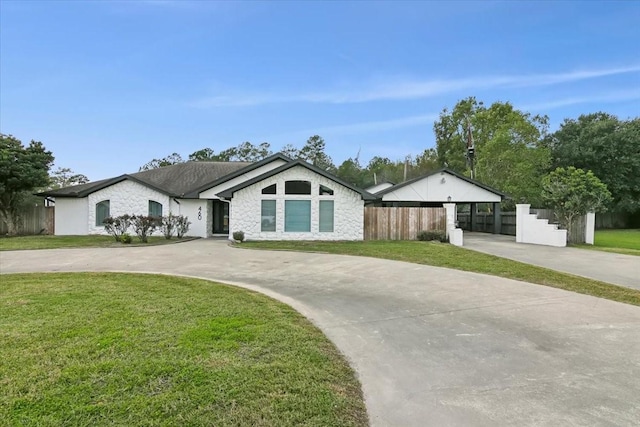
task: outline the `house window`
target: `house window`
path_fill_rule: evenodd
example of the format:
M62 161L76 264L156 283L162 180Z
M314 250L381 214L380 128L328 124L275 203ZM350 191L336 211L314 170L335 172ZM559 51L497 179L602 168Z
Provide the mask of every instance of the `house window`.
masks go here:
M311 185L310 181L305 181L294 180L290 181L285 181L285 194L290 195L311 195Z
M262 194L276 194L276 184L272 184L272 185L266 187L262 189Z
M334 191L331 189L325 186L320 184L319 187L319 194L320 196L327 195L334 195Z
M285 200L285 232L310 232L311 214L311 200Z
M162 204L155 201L149 200L149 216L158 217L162 217Z
M110 216L110 200L104 200L96 204L96 221L95 226L104 226L104 220Z
M261 200L261 232L276 232L276 200Z
M320 200L319 203L319 232L334 232L334 200Z

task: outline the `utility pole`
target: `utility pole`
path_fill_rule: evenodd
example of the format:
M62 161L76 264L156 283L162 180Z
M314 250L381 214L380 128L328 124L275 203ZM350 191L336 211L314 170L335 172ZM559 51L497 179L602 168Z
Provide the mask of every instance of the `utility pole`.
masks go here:
M471 179L475 179L475 165L474 161L475 157L475 148L470 121L467 117L467 151L466 155L469 165L471 172Z

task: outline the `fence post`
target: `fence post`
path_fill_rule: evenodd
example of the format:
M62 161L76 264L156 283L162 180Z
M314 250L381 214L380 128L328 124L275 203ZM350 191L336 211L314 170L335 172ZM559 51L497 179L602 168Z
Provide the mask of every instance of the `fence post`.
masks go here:
M498 203L493 203L493 234L501 234L502 230L501 229L502 222L501 217L501 203L497 202Z
M595 224L595 213L590 212L586 214L585 221L585 243L592 245L594 244Z

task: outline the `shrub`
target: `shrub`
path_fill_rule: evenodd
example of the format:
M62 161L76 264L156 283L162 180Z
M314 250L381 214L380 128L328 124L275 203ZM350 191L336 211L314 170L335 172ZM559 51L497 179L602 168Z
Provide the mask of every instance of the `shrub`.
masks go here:
M106 231L114 237L115 241L120 242L122 236L126 233L132 222L132 216L126 214L121 216L115 217L108 217L103 221L104 225Z
M234 231L232 235L234 240L241 243L244 241L245 237L245 235L243 231Z
M158 218L153 216L148 216L141 215L137 216L132 216L132 225L136 234L144 244L148 242L148 236L154 232L157 227L158 223Z
M121 243L125 244L129 244L132 243L132 237L130 234L126 233L124 233L120 238Z
M175 217L176 219L176 234L177 238L181 239L188 232L190 224L192 223L188 221L188 217L182 216L184 215L180 215Z
M434 240L442 242L447 242L446 234L444 230L423 230L417 233L417 239L421 241L434 241Z
M171 239L171 238L176 230L177 226L177 217L170 212L169 215L161 218L160 226L163 234L166 239Z

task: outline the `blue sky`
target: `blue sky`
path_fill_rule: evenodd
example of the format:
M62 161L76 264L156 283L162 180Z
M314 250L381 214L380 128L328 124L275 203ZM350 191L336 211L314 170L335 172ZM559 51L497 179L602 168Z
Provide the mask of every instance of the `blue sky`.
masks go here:
M147 161L176 152L184 155L208 146L217 152L247 140L257 144L267 140L275 151L288 143L301 147L309 136L319 133L326 141L327 151L337 164L359 153L365 164L374 154L399 159L434 146L433 122L444 107L452 108L457 101L472 95L485 102L508 101L521 110L549 115L553 131L564 119L602 110L626 119L640 114L640 1L551 2L230 2L196 1L0 1L0 132L12 134L24 141L39 140L56 155L56 166L68 167L94 180L137 171Z

